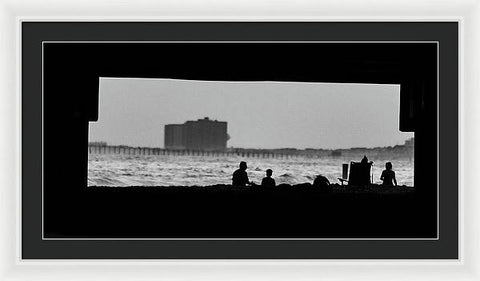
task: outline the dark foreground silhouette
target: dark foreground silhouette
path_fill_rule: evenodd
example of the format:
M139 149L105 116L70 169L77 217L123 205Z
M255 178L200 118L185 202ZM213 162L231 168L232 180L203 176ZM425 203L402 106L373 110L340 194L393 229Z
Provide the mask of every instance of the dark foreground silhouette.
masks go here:
M204 187L89 187L74 196L64 198L60 200L45 202L45 237L124 237L137 238L141 237L206 238L368 238L436 237L436 218L435 197L424 196L414 188L405 186L389 187L374 185L363 187L343 186L336 184L329 185L330 192L307 183L293 186L281 184L272 189L255 187L233 187L229 185L216 185Z

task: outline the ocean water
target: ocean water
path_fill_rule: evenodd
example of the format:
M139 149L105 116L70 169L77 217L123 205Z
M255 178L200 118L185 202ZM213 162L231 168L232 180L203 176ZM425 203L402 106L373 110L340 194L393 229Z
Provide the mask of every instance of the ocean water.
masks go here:
M274 178L277 184L296 184L309 182L313 183L314 178L320 174L324 175L333 183L339 183L337 178L342 176L342 164L352 161L358 161L362 158L352 159L344 157L306 158L248 158L237 156L220 157L202 156L144 155L104 154L90 154L88 164L88 186L116 186L120 187L131 186L203 186L219 184L231 184L232 173L237 169L240 161L246 161L248 166L247 172L250 180L260 185L266 169L272 169ZM386 162L391 161L399 185L414 186L414 164L413 159L405 158L396 158L395 160L370 158L374 163L372 169L373 183L381 183L379 178Z

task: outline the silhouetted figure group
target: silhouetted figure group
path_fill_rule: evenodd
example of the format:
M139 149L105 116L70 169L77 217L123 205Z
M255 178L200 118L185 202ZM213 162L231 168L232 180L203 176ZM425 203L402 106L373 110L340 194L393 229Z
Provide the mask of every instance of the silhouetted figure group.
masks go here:
M370 180L371 167L373 164L373 162L368 160L367 156L365 154L360 162L351 162L349 180L348 178L349 185L358 186L366 186L372 184ZM393 186L393 185L397 186L397 182L395 177L395 173L392 169L392 163L388 161L385 165L385 169L380 176L380 180L382 180L382 185L389 186ZM372 176L372 182L373 180L373 174Z
M246 162L242 161L241 163L240 161L239 169L238 169L233 173L232 180L232 185L235 186L241 186L243 187L249 184L252 185L256 185L252 182L250 182L246 171L247 170L247 166ZM271 188L276 186L275 180L271 177L273 172L271 169L267 169L266 172L266 176L262 181L261 185L262 187Z
M248 177L246 170L247 170L247 163L243 161L239 163L239 168L234 172L232 178L232 186L243 187L250 185L255 186L255 183L251 182ZM262 178L261 187L268 188L273 188L276 186L276 182L272 177L273 171L270 169L266 169L266 177ZM313 186L318 187L328 187L330 184L329 180L323 175L318 175L314 181Z
M233 174L232 179L232 186L243 187L250 185L255 186L255 183L251 182L248 177L247 171L247 164L245 161L241 161L239 167ZM381 184L388 186L398 185L396 180L395 173L392 169L392 162L387 162L383 171L379 179L384 182ZM276 182L272 177L273 171L270 169L266 169L266 177L262 178L261 186L267 188L272 188L276 186ZM330 185L329 179L322 175L318 175L314 180L313 185L315 187L324 188L328 188ZM367 165L371 166L373 162L369 162L367 157L365 155L359 164L363 165ZM367 176L368 180L370 177L368 174ZM370 183L370 180L367 181Z

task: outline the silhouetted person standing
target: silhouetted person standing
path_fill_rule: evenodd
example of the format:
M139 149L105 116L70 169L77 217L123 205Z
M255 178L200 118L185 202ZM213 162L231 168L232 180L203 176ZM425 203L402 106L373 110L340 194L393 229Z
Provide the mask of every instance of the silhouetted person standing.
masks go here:
M236 170L233 174L232 181L232 185L235 186L245 186L250 183L249 180L248 176L246 172L247 168L247 166L246 162L242 161L241 163L240 161L239 169Z
M383 181L383 185L385 185L392 186L394 182L395 186L397 186L397 182L396 180L395 173L392 169L392 164L391 162L387 162L385 165L386 169L382 172L380 179Z
M275 180L271 177L273 172L271 169L267 169L266 172L266 177L262 179L261 186L264 187L268 188L272 188L276 186Z

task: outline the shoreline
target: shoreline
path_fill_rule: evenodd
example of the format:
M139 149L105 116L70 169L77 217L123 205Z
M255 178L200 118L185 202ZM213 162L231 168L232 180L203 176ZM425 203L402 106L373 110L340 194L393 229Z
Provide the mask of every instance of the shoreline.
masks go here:
M374 185L364 187L333 184L328 188L317 187L310 184L290 185L282 184L274 188L250 187L234 187L222 184L205 186L134 186L124 187L92 186L84 188L59 200L51 200L45 206L45 237L50 238L94 237L133 238L203 237L278 238L303 238L307 237L322 238L334 237L341 238L355 237L360 238L380 237L385 238L414 237L435 237L436 229L436 200L419 187L415 188L406 186L390 187Z
M137 192L141 191L156 192L173 192L177 191L192 192L245 192L264 192L273 193L298 192L317 193L340 194L398 194L415 193L417 189L413 186L408 186L404 185L400 186L387 186L376 184L365 186L354 186L335 184L331 184L327 187L318 187L308 183L291 185L289 184L280 184L273 188L266 188L259 185L241 187L229 185L221 184L201 186L202 185L184 186L88 186L87 189L91 191L112 190L116 190Z

